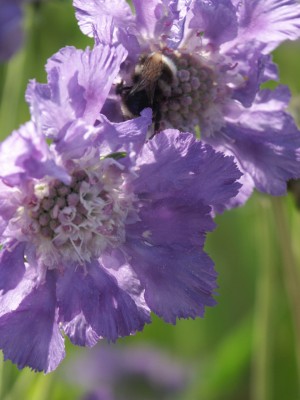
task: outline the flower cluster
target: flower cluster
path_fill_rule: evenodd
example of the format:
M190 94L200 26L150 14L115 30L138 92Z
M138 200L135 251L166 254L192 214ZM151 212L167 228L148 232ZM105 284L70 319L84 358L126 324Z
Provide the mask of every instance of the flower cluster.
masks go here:
M213 215L235 204L243 203L254 187L271 194L284 194L287 179L300 177L300 134L286 110L288 90L280 86L275 91L259 88L267 79L277 79L276 69L268 54L280 41L299 37L300 6L292 0L245 1L215 0L152 0L134 1L135 16L125 1L87 1L73 0L80 26L84 32L95 37L95 48L82 50L66 46L49 59L46 66L47 84L30 81L26 93L32 119L12 133L0 146L0 346L5 356L22 368L28 366L37 371L51 372L64 358L64 334L76 345L92 347L101 338L113 341L143 329L153 312L169 323L175 323L176 319L203 316L205 307L215 305L216 274L212 260L204 251L206 233L214 229ZM122 112L126 105L134 118L125 118Z
M151 310L168 322L174 323L179 318L203 316L204 308L215 303L212 296L216 287L216 274L211 260L203 250L206 233L214 229L212 209L221 209L238 191L240 173L232 159L196 140L192 134L171 130L164 131L146 143L145 139L151 120L151 109L145 109L139 118L119 123L112 123L100 112L126 54L122 46L98 45L92 50L81 51L71 47L63 48L47 62L48 84L42 84L32 81L28 87L26 97L30 105L32 119L9 136L0 146L1 184L0 217L1 234L0 285L0 344L5 356L22 368L27 365L36 370L48 372L55 368L64 356L63 332L75 345L92 346L102 337L112 341L140 330L150 321Z
M275 90L261 89L261 85L269 80L278 81L278 76L276 67L268 54L284 40L294 40L300 38L300 4L294 0L133 0L134 15L125 0L111 2L100 0L89 1L73 0L80 29L86 34L95 38L96 43L122 43L129 53L120 73L120 78L125 89L133 87L133 92L141 91L141 86L145 86L145 76L143 84L136 85L137 74L146 74L146 60L155 52L167 59L174 79L166 79L164 72L158 76L153 98L149 97L149 101L159 112L159 124L156 131L169 127L200 134L203 141L226 154L233 155L243 175L241 179L243 186L238 196L231 203L235 205L243 204L254 188L272 195L283 195L286 191L286 181L300 176L300 134L292 118L286 111L290 96L287 88L279 84ZM120 104L120 98L115 98Z

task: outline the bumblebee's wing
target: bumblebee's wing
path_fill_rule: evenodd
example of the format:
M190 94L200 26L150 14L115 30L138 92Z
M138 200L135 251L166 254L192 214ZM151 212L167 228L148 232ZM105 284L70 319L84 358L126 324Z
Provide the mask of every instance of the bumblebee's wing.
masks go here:
M149 103L152 105L154 97L155 90L157 83L157 81L152 82L150 81L144 80L140 82L133 86L130 92L130 96L135 95L140 92L142 92L146 93Z
M136 84L132 88L129 95L133 95L133 94L143 90L147 93L148 98L152 105L153 102L153 98L158 79L160 78L162 70L162 55L159 53L155 53L146 59L140 74L140 78Z

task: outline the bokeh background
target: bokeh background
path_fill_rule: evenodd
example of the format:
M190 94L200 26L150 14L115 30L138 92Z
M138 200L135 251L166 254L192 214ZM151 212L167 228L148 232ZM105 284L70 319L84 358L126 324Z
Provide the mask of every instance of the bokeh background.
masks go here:
M166 324L153 315L153 323L136 335L119 341L119 345L134 352L136 346L150 346L158 352L171 357L170 365L179 365L188 377L184 389L177 395L173 394L168 398L187 400L299 400L300 394L300 214L291 195L281 198L273 198L255 193L244 207L227 212L217 218L218 230L208 235L206 249L215 262L219 276L218 305L206 311L205 319L179 320L175 326ZM29 78L45 82L44 66L48 57L65 45L72 45L83 48L93 43L79 31L70 0L50 0L26 5L24 23L26 38L24 47L8 63L0 65L0 140L30 118L24 95ZM32 372L28 369L20 371L9 361L4 362L0 355L0 400L65 400L81 398L87 388L82 382L80 368L75 373L71 367L86 355L86 349L79 349L69 343L67 339L67 357L54 373L47 375ZM292 92L291 111L300 122L300 42L283 44L274 54L274 59L279 65L281 83L288 84ZM141 400L151 398L144 392L131 397ZM138 384L134 380L130 382L132 393L138 390ZM157 393L153 399L161 400ZM169 365L161 365L165 370ZM99 367L99 374L104 369Z

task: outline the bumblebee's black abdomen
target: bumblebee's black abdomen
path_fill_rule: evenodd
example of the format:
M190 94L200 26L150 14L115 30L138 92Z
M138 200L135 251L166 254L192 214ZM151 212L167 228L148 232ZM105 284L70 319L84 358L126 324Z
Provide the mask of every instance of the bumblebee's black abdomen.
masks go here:
M131 113L135 116L139 116L141 112L144 108L151 107L152 107L152 103L151 105L146 90L141 90L132 94L128 93L126 97L126 106L130 112Z

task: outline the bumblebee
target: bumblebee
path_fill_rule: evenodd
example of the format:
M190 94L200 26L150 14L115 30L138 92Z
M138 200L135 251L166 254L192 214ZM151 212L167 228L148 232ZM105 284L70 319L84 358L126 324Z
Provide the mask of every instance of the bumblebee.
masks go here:
M158 130L161 116L160 113L160 107L162 103L166 98L162 91L159 83L163 82L166 84L171 85L176 76L177 70L175 65L172 60L160 52L153 52L148 56L143 58L136 67L132 79L132 85L126 87L122 81L117 87L116 93L120 95L122 100L122 110L124 117L130 119L139 116L142 110L148 107L152 108L153 114L153 119L155 131Z

